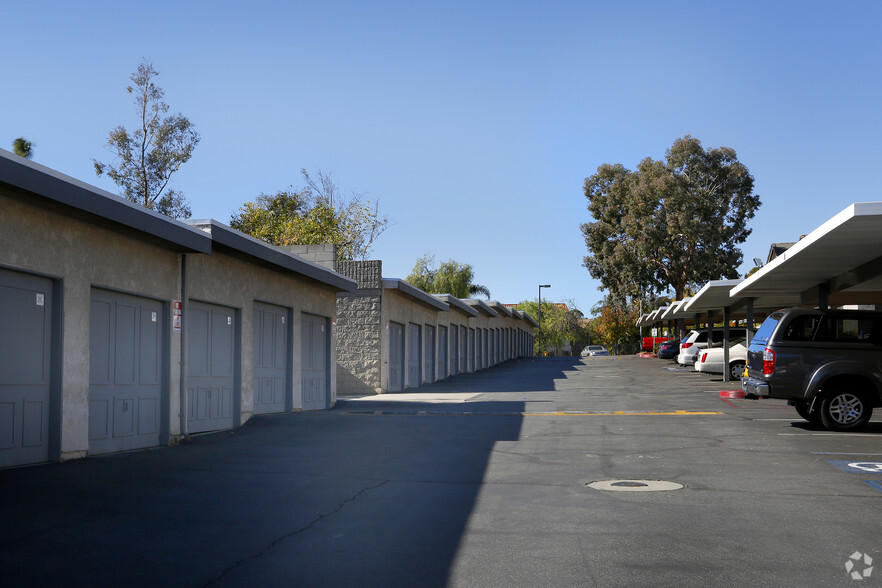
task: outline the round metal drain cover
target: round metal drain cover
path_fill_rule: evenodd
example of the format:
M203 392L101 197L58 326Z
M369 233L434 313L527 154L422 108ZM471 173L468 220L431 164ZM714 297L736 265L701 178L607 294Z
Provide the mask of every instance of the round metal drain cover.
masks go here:
M683 488L682 484L672 482L655 480L608 480L604 481L594 481L586 485L594 489L609 491L640 492L677 490Z

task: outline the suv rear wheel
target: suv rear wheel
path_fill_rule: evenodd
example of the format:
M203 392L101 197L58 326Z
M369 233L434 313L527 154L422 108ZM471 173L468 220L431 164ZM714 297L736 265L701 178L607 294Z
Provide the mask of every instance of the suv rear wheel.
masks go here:
M801 401L803 402L796 402L794 406L799 416L809 422L815 424L820 424L820 416L817 410L810 412L811 402Z
M853 392L842 390L833 390L822 398L820 410L820 421L827 428L834 431L853 431L863 428L872 417L872 408L869 404L865 395L860 392Z

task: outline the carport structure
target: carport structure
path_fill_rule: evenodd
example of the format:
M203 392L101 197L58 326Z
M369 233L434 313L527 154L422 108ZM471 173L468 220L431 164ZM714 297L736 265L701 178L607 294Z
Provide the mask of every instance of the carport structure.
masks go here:
M641 318L638 324L644 326L657 324L661 319L684 319L694 316L697 326L704 315L709 329L718 318L723 322L724 363L728 363L728 324L735 318L746 318L749 344L756 312L794 306L826 308L833 306L856 305L874 305L882 303L882 202L864 202L852 204L778 255L750 277L742 280L717 280L706 283L687 304L672 304L673 310L663 307ZM724 381L730 378L724 371Z
M822 309L832 306L878 304L882 302L882 202L865 202L852 204L801 239L754 274L733 287L731 293L733 298L753 300L756 307L775 308L790 306L816 306Z

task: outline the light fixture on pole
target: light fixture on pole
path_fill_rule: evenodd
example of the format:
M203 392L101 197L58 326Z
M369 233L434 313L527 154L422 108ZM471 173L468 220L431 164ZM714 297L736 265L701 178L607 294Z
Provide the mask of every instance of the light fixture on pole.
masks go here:
M542 314L541 303L541 292L542 288L549 288L551 287L550 283L545 285L539 285L539 294L538 317L539 342L539 350L541 354L542 349L541 338L541 318Z

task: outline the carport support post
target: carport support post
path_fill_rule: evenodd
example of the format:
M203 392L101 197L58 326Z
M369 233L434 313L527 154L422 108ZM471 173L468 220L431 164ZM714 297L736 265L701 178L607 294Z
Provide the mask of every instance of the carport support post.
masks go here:
M753 304L754 298L748 298L746 304L746 342L745 347L749 347L752 340L753 335L754 317L753 310L754 312Z
M728 382L731 380L729 366L729 331L730 311L730 307L724 307L723 312L723 381Z
M708 334L707 341L708 348L710 348L713 342L713 311L709 310L707 314L707 330Z

